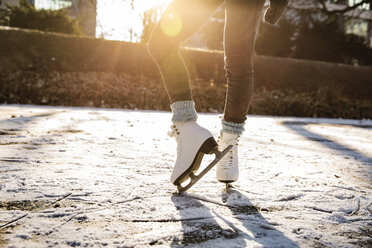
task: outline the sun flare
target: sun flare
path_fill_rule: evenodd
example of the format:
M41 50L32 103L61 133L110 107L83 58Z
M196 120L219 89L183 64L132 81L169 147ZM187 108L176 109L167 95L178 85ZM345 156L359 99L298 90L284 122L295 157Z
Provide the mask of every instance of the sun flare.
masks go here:
M133 1L133 5L131 5L131 1L113 0L98 0L97 5L97 35L106 39L121 40L127 40L136 41L143 28L142 19L143 14L145 11L157 6L165 6L173 0L137 0Z
M164 33L169 36L175 36L179 34L182 30L183 26L183 24L182 20L175 11L170 11L170 12L165 14L160 23L160 25Z

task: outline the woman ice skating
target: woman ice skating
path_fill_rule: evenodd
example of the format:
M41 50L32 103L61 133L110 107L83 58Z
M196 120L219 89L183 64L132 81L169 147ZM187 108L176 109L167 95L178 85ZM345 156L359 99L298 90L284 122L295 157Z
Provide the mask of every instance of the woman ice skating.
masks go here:
M185 191L207 172L206 171L196 179L194 173L198 170L204 154L216 153L216 160L209 166L210 168L218 161L216 173L217 180L227 184L235 181L239 178L238 157L238 138L244 131L244 124L253 93L254 81L253 59L255 42L264 7L265 0L174 0L168 7L153 31L148 46L149 52L159 69L171 103L172 116L171 136L175 136L177 143L177 159L171 177L171 182L178 187L180 191ZM225 3L224 53L225 72L228 86L226 96L224 113L220 135L217 143L209 131L197 124L197 115L190 88L189 77L186 67L179 53L179 46L203 25L218 7ZM265 15L265 20L271 24L275 24L286 7L288 0L270 0L270 7ZM184 188L179 185L191 177L193 183ZM222 153L216 148L225 149Z

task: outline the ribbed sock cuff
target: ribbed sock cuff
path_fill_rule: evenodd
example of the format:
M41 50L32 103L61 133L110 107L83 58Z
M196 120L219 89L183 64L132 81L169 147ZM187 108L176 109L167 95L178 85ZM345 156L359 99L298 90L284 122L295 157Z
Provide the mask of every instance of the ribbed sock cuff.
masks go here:
M173 122L183 122L196 121L197 119L197 113L195 109L195 105L194 101L177 101L170 105L173 114L172 121Z
M223 120L222 121L222 132L238 135L242 135L245 130L244 127L245 123L236 123L230 122Z

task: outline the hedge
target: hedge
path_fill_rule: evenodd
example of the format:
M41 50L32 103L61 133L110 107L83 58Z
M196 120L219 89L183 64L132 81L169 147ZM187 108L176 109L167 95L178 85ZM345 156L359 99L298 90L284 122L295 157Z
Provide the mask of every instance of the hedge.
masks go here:
M41 32L33 30L25 30L10 28L1 28L0 33L0 103L26 103L77 106L95 106L148 109L169 109L169 104L158 70L149 56L145 45ZM357 67L339 64L269 57L257 55L255 59L256 85L255 100L250 113L259 114L356 118L372 118L372 67ZM226 86L223 67L223 54L218 51L203 51L183 48L182 52L190 71L194 96L199 111L210 112L222 112Z

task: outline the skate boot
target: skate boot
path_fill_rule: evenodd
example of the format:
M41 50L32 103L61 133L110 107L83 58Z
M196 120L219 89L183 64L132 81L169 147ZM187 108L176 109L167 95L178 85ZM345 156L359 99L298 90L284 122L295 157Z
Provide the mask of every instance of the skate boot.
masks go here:
M216 175L217 179L221 182L226 184L226 192L229 187L229 184L236 181L239 177L238 158L238 151L237 149L239 136L238 135L222 132L218 140L218 145L222 149L231 145L232 148L225 157L223 157L217 166Z
M177 159L170 179L172 183L178 187L179 193L184 192L192 186L214 166L228 151L227 149L221 153L218 149L217 143L210 132L206 129L200 126L194 121L188 122L175 122L171 127L172 131L168 133L171 137L175 137L177 142ZM212 154L213 152L216 156L215 160L210 163L198 176L194 174L199 168L205 154ZM183 187L180 184L191 178L190 182L187 186Z

